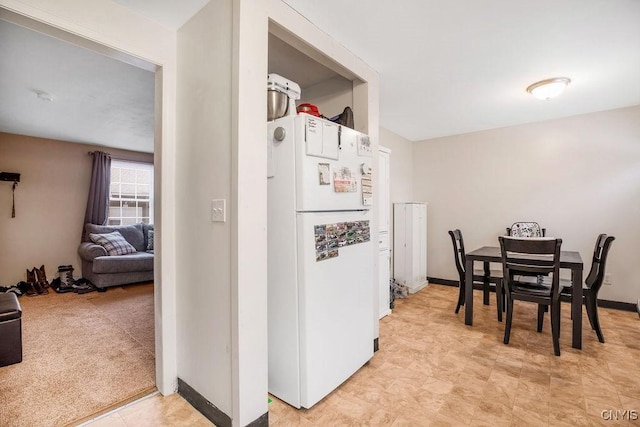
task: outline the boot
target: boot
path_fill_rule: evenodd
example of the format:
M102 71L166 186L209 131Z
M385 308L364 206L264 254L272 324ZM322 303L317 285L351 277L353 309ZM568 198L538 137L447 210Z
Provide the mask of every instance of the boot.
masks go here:
M73 290L73 285L76 283L73 277L73 273L74 269L71 265L66 265L58 267L58 272L60 279L60 291L66 291Z
M41 287L45 289L49 288L50 285L46 277L45 268L43 264L39 269L34 267L37 279L37 283L39 283Z
M32 270L28 270L27 268L26 273L27 277L27 281L23 283L25 283L25 293L29 296L36 296L39 294L38 293L35 287L35 272Z
M41 295L47 294L50 292L42 286L42 284L38 278L38 274L37 273L38 269L34 267L31 271L31 273L34 279L33 286L38 294Z

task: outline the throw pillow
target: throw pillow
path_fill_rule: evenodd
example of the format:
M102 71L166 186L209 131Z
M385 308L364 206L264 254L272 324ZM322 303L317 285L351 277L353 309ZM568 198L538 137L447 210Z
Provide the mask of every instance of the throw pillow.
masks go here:
M108 255L123 255L135 253L136 249L129 243L126 240L118 231L114 231L114 232L102 234L89 233L89 237L91 241L104 247Z
M154 249L154 230L148 230L147 237L148 244L146 249L149 251L153 251Z

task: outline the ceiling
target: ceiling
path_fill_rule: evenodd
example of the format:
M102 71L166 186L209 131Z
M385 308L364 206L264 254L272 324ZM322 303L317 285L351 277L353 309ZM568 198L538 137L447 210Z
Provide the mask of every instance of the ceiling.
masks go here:
M504 0L466 1L406 0L401 3L382 0L370 0L364 8L362 2L283 0L375 69L380 74L380 125L412 141L502 127L640 104L640 2L636 0L579 0L516 2ZM153 111L154 73L0 20L0 131L149 152L153 151ZM113 0L171 29L177 29L209 0ZM337 75L271 35L269 42L269 72L278 72L279 64L296 62L298 83L304 88ZM558 76L568 76L573 81L562 96L549 101L540 101L526 93L525 88L535 81ZM49 92L53 101L39 100L36 91Z
M154 73L6 21L0 20L0 95L0 131L9 133L153 153L154 139L154 102L155 80ZM37 96L39 92L45 93L44 100Z
M365 3L339 0L310 1L306 0L283 0L379 72L380 80L380 125L410 140L418 140L508 126L636 105L640 104L640 0L541 0L533 2L499 0L471 1L405 0L401 2L371 0ZM539 101L525 91L527 86L539 80L562 76L570 77L572 82L563 95L548 101Z
M209 0L112 0L140 14L149 18L170 29L176 30L182 26L185 22L209 2Z

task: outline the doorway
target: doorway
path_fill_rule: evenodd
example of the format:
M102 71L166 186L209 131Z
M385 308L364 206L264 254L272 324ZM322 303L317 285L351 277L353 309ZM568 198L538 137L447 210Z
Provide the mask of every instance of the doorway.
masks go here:
M86 55L88 51L95 56L101 56L112 61L117 61L130 67L134 67L151 75L152 104L151 106L152 134L150 158L152 162L157 164L154 174L155 178L155 190L159 196L161 191L161 168L157 161L162 147L161 120L159 116L161 111L162 89L162 68L155 64L110 48L12 12L0 8L0 25L17 27L19 31L31 31L42 37L54 38L58 42L63 42L67 44L67 48L80 50ZM41 347L54 350L72 346L54 339L56 330L62 323L60 319L80 313L85 315L79 317L75 324L68 324L65 330L69 336L82 335L83 330L86 336L93 331L107 329L111 326L104 323L109 316L102 316L95 314L105 310L106 305L98 302L98 298L85 298L84 303L79 305L80 297L88 297L88 295L56 295L51 291L50 295L34 297L29 304L22 298L25 302L24 306L31 305L41 306L45 309L43 316L50 316L46 319L41 318L28 324L29 319L35 319L36 311L24 312L23 321L24 346L29 336L35 337L40 340L50 340ZM16 143L32 144L45 143L50 154L64 157L63 153L77 153L82 150L85 158L78 160L90 162L87 153L87 149L101 149L100 147L74 144L78 141L53 135L48 137L44 134L33 136L12 133L12 129L3 126L0 131L9 131L5 134ZM162 312L157 306L161 298L162 289L161 270L156 268L150 296L152 315L149 323L151 330L155 329L155 355L161 354L163 349L163 342L161 338L162 331L154 326L162 323L160 317ZM90 396L94 404L88 404L84 407L92 411L108 410L114 405L123 404L122 400L115 402L109 402L110 393L113 389L107 386L103 391L87 388L81 392L73 393L76 397L65 400L77 406L81 405L80 396ZM60 368L65 365L74 366L77 362L73 356L57 359L55 352L51 354L42 353L25 355L24 361L28 361L27 356L34 362L32 373L41 374L48 368L56 366ZM47 382L39 378L40 387L44 387L39 396L45 400L46 393L52 393L52 402L59 404L57 412L65 412L61 409L65 401L61 397L66 395L74 385L73 381L65 382ZM99 363L90 364L84 371L93 382L108 379L110 373L102 371ZM54 176L60 175L60 163L52 163L41 171L43 181L52 181ZM152 385L157 384L163 370L161 356L155 356L157 368L151 366L149 375ZM109 147L104 150L118 152L117 157L133 161L142 156L140 154L132 153L124 147L113 148ZM27 196L27 188L30 183L36 183L33 173L29 178L25 175L18 191L18 196ZM51 211L50 207L56 202L55 198L42 204L39 215L43 216ZM114 335L115 340L108 342L108 346L121 350L126 346ZM28 88L30 95L40 97L40 87L33 86ZM3 370L17 374L24 365L19 364ZM51 316L53 306L62 306L58 318ZM56 276L55 265L51 264L55 267L46 269L50 280ZM43 242L38 242L39 246L61 244L62 240ZM156 217L160 217L159 197L156 197ZM13 411L5 406L3 416L11 416ZM30 212L20 209L18 204L17 215L21 216ZM141 292L132 287L130 293L139 297ZM162 232L159 222L156 222L156 236ZM51 104L55 104L56 93L52 95L53 100L44 100ZM80 240L67 236L69 240L73 240L76 248ZM80 261L76 261L76 272L80 273ZM78 85L78 81L68 81L69 86ZM104 296L117 296L114 292L108 292ZM160 245L155 250L158 258L160 255ZM83 352L83 348L77 348L76 355ZM58 94L61 103L65 100L63 95ZM77 418L66 420L63 424L77 420ZM25 406L21 405L17 411L22 411ZM3 65L3 80L7 77L4 73L5 69ZM81 229L81 220L76 226ZM86 199L84 193L79 199ZM94 342L99 341L97 333ZM87 412L84 416L94 415ZM73 165L64 166L73 169ZM95 297L102 296L94 292ZM132 395L125 399L137 397ZM151 361L152 365L154 363L152 354ZM85 349L84 353L92 353ZM86 341L91 343L91 337ZM25 353L29 348L24 347ZM24 403L16 400L17 404ZM4 243L11 245L10 241ZM147 291L150 286L146 285ZM142 284L141 289L146 286ZM91 310L97 307L95 311Z

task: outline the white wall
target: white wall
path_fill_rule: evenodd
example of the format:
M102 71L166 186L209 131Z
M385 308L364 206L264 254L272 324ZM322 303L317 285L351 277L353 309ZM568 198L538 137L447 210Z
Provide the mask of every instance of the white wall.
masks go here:
M415 201L413 197L413 143L410 141L380 126L380 145L391 150L390 181L390 195L392 203Z
M177 109L178 133L177 169L178 291L177 301L178 323L178 376L230 417L234 426L247 425L267 412L266 253L266 127L267 21L266 4L257 1L231 0L212 0L178 31L178 88ZM227 222L211 222L211 199L226 199Z
M90 145L17 135L0 133L0 171L21 173L21 180L16 189L16 218L11 218L11 182L0 182L0 270L0 285L13 285L26 278L25 270L44 265L49 282L57 276L57 266L70 264L74 266L76 278L81 277L81 261L77 253L82 231L92 169L92 157L88 155L89 151L100 150L108 152L115 158L153 163L153 154L133 152Z
M616 237L609 255L607 272L612 274L613 286L602 286L599 298L634 303L640 295L640 286L635 269L640 248L640 106L549 121L423 141L414 144L413 172L414 198L429 202L428 241L428 276L457 280L448 230L460 228L464 234L466 249L471 250L483 245L497 245L497 236L504 233L506 227L517 221L536 221L547 229L547 235L563 238L563 249L580 251L585 267L584 278L591 265L591 257L597 235L602 232Z
M267 94L265 86L268 66L268 25L267 0L233 0L232 96L232 163L235 171L232 175L232 209L237 212L236 221L232 223L232 262L231 271L232 281L236 286L232 286L232 381L234 426L243 426L254 422L268 411L266 392L268 388L267 287L267 125L266 114Z
M390 211L389 215L390 221L390 247L393 248L393 204L402 202L415 201L413 197L413 143L410 141L380 126L380 146L391 149L390 162ZM393 278L393 263L391 260L391 276ZM393 249L391 252L391 258L393 261Z
M177 246L182 249L177 253L177 288L178 376L228 415L232 415L231 370L231 222L211 223L211 199L226 199L228 205L231 197L231 96L232 2L228 0L213 0L178 31L177 131L178 149L176 154L177 172L176 192ZM234 212L229 211L227 217L231 218Z

